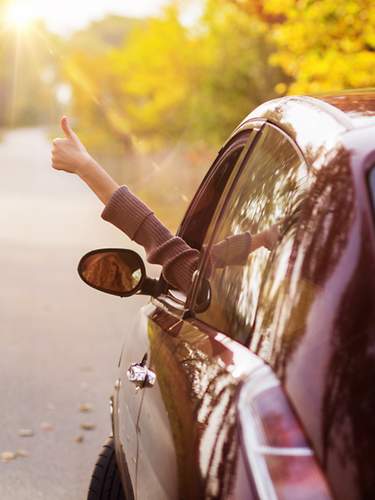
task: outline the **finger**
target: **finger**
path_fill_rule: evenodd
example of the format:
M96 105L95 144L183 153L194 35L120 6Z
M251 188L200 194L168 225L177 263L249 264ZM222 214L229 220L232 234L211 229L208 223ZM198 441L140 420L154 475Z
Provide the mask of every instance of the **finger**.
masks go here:
M70 126L68 118L65 116L63 116L61 120L61 127L67 139L70 139L76 142L80 142L79 141L78 137Z
M66 139L60 138L55 138L52 142L53 145L55 146L60 144L66 141Z

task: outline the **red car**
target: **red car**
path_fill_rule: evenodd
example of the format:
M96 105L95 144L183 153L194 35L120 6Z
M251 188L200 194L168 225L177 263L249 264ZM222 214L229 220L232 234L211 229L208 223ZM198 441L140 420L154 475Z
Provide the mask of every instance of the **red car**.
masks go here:
M165 281L148 279L142 259L132 250L105 249L91 252L80 261L79 272L85 282L103 291L125 297L139 292L152 296L150 303L141 309L133 327L128 326L112 403L113 435L98 460L90 486L89 499L163 500L186 499L369 499L375 498L375 263L374 205L375 201L375 91L360 91L325 97L286 97L265 103L248 115L225 143L198 190L177 233L201 253L200 263L187 295L171 289ZM229 252L218 267L212 266L211 252L221 241L246 232L253 234L277 227L275 240L253 251L238 263ZM114 266L128 278L111 282L107 271Z

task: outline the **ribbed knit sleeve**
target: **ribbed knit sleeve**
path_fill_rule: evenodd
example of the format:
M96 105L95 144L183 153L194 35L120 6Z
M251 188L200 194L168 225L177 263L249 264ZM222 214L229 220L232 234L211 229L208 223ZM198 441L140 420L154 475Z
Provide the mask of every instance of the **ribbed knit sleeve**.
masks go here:
M187 292L190 286L193 274L197 267L200 254L198 250L191 248L181 237L173 236L167 228L159 221L150 208L138 198L125 186L121 186L112 196L106 205L102 213L102 218L111 223L121 230L130 238L145 248L147 259L150 263L162 265L163 269L163 275L170 285L182 291Z
M227 237L223 240L213 245L211 252L211 260L213 268L222 268L231 265L245 265L249 254L251 250L252 237L249 231L235 235L232 235Z

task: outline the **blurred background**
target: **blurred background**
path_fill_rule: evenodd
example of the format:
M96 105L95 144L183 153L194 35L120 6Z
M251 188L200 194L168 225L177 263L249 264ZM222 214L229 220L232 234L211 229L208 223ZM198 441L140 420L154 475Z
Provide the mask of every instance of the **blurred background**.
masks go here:
M0 61L0 126L7 127L47 125L55 128L62 111L73 117L78 132L87 147L123 182L127 183L153 206L159 215L174 229L215 151L245 114L265 100L289 93L318 93L337 90L371 86L375 84L375 9L373 0L284 0L189 0L182 1L152 0L137 2L115 0L103 2L98 0L85 4L69 0L60 5L42 0L1 0L3 21ZM168 213L172 202L177 210Z
M129 185L174 232L195 190L223 141L244 116L264 100L289 94L316 94L343 89L375 86L375 5L373 0L122 0L92 0L88 3L67 0L59 3L42 0L0 0L0 256L2 265L0 295L0 395L2 403L0 441L0 499L84 499L95 457L110 428L106 403L116 376L116 366L124 333L144 298L134 298L124 301L88 289L78 279L75 268L81 255L95 247L123 246L135 248L127 238L100 220L101 205L75 177L53 171L50 166L50 140L61 133L58 127L60 116L66 113L85 145L119 182Z

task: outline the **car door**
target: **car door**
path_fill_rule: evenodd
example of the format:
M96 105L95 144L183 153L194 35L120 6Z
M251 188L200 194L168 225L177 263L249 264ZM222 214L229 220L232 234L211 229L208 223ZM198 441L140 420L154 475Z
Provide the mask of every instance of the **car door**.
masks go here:
M227 338L211 328L206 328L192 320L175 318L170 310L164 310L163 304L155 302L155 309L149 318L150 362L158 380L155 386L144 394L139 421L139 446L137 488L137 499L178 499L223 498L228 494L236 468L238 445L236 426L235 402L239 381L246 375L259 366L258 359L244 347L234 342L228 342Z
M138 392L138 411L136 419L137 443L137 459L135 463L135 494L138 499L196 498L228 498L239 479L246 476L243 453L237 431L236 399L241 383L262 365L261 359L245 347L253 327L262 283L269 259L277 252L277 238L273 245L259 246L245 258L240 254L237 237L248 232L256 236L277 224L286 226L298 209L299 200L308 184L307 166L298 149L289 137L270 123L260 128L243 147L224 183L220 184L220 196L213 197L209 187L215 184L215 177L207 176L182 225L181 235L193 246L202 250L202 258L191 292L187 298L171 290L151 303L142 313L141 328L132 339L133 346L141 340L135 351L123 357L122 374L130 362L139 361L146 352L148 366L156 375L156 385ZM220 265L214 266L218 247L228 240L236 242L236 251L221 255ZM243 481L240 498L253 498L251 481ZM205 199L215 200L213 208L205 203ZM135 390L124 380L128 391Z
M230 493L241 462L236 419L236 396L243 380L263 363L244 346L254 320L263 273L268 259L276 249L260 245L249 255L241 255L249 243L248 232L252 233L254 242L257 236L271 228L281 219L287 220L296 200L306 183L306 164L297 149L283 132L270 125L265 125L243 149L242 156L233 170L211 217L204 238L201 264L191 296L177 304L176 297L154 301L154 309L148 312L148 329L150 368L156 373L157 383L151 390L145 389L139 417L137 491L138 498L226 498ZM211 289L210 300L205 302L207 291ZM244 497L251 498L250 490Z
M149 368L156 373L156 383L154 387L144 390L138 422L138 443L139 449L136 488L136 497L159 499L184 497L189 498L198 498L203 495L204 481L200 480L194 457L204 425L196 425L196 415L203 395L196 385L200 383L201 376L199 364L202 370L212 372L205 382L211 387L215 379L219 376L217 358L219 356L228 361L234 357L232 351L216 341L214 331L203 332L187 318L189 315L185 297L179 292L168 290L165 294L152 302L153 308L147 312L147 322L149 346L148 351ZM182 224L180 234L194 247L199 247L202 243L207 227L211 222L215 212L223 201L253 143L260 125L254 122L254 127L234 136L221 151L212 168L204 180ZM227 397L235 397L232 385ZM227 370L223 368L219 375L225 377ZM214 388L208 390L213 394Z
M236 397L243 380L262 365L262 361L244 346L254 323L262 278L268 260L276 248L260 246L249 256L241 257L241 235L248 231L256 235L275 225L280 218L286 222L307 183L307 171L304 159L290 139L281 130L266 124L253 139L237 170L233 172L213 213L205 233L201 264L191 295L177 307L173 297L167 301L162 297L155 301L148 317L148 328L150 367L156 374L157 382L153 389L145 389L139 419L139 449L137 479L137 495L139 499L172 499L227 498L244 475L243 459L237 431ZM223 242L235 243L235 249L220 255L216 269L213 263ZM252 498L251 483L244 481L242 487L242 498ZM193 237L185 220L184 225L188 240ZM210 300L203 304L207 293L207 281L211 291Z
M147 450L155 444L165 463L165 457L171 455L166 450L170 444L172 435L169 428L164 426L163 447L158 444L154 434L155 427L147 425L141 425L140 416L144 396L148 392L152 393L155 405L163 406L158 379L155 388L139 390L128 380L127 371L132 364L144 361L150 369L158 365L158 352L163 344L160 337L157 343L151 341L152 336L153 326L160 310L167 311L171 319L168 324L174 323L182 317L185 311L185 297L180 301L176 291L172 297L166 289L160 304L156 306L151 303L142 308L127 326L126 336L119 364L119 377L116 383L114 395L114 407L116 411L113 418L117 458L122 472L122 480L124 484L131 483L133 491L128 494L134 494L138 498L142 498L144 477L152 478L158 483L154 475L139 473L139 469L144 470L144 465L138 468L139 444L140 440ZM219 153L214 163L202 183L188 211L182 226L190 219L191 223L186 225L187 240L191 246L198 248L204 236L205 228L210 221L213 213L220 200L227 185L242 161L242 157L249 148L260 125L254 122L253 128L236 134ZM177 481L177 475L176 471L169 474L169 482ZM169 471L174 470L172 460ZM162 493L159 498L166 498ZM147 443L143 437L148 436ZM144 406L149 407L149 401Z

